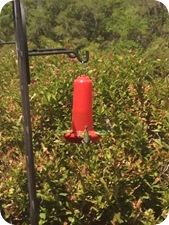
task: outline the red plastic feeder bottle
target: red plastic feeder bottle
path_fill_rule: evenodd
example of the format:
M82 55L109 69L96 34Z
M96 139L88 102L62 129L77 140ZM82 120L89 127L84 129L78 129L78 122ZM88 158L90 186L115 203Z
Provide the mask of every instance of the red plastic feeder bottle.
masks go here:
M74 81L74 93L73 100L72 121L72 128L71 126L72 131L64 135L65 139L69 142L80 143L82 143L85 137L85 132L86 128L91 142L97 142L99 138L99 136L93 129L92 108L92 82L90 78L84 75L83 75L79 77Z

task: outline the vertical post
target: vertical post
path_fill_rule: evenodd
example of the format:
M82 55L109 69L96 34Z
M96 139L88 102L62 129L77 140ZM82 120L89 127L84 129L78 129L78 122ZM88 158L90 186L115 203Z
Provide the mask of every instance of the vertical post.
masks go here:
M13 2L13 9L14 21L16 41L16 51L18 58L18 60L20 79L21 98L22 106L23 123L24 131L24 140L25 148L27 173L28 185L29 194L30 208L30 224L33 225L38 225L38 209L36 193L35 169L34 166L34 158L32 140L32 132L30 114L29 90L28 84L29 82L29 73L28 50L27 43L26 28L24 10L20 0L16 0L14 1Z

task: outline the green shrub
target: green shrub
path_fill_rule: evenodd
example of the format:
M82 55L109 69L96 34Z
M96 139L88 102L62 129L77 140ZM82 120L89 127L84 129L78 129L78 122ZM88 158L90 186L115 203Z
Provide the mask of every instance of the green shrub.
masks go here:
M168 152L169 146L168 81L157 73L166 73L158 60L148 60L134 52L130 52L124 56L114 53L101 52L97 54L92 52L89 63L85 65L86 68L75 60L69 59L66 55L30 58L31 77L30 92L30 98L33 134L33 146L34 146L38 201L40 210L40 225L107 225L122 224L126 225L141 224L152 225L160 222L166 217L169 203L168 190ZM1 172L0 182L1 204L5 218L10 222L17 225L29 224L29 207L25 160L23 146L19 84L17 67L14 51L4 51L0 53L5 56L0 58L1 78L0 92L1 98L0 136ZM86 74L93 80L93 114L95 130L105 130L107 134L102 137L99 143L88 146L66 143L60 132L65 130L70 129L73 88L73 80L84 72L84 68Z

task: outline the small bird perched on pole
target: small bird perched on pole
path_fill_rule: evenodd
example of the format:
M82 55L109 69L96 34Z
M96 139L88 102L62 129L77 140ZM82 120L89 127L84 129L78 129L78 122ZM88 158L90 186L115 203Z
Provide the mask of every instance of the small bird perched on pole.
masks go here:
M91 143L91 139L88 131L88 126L85 126L83 139L82 142L82 143L87 144L87 145Z

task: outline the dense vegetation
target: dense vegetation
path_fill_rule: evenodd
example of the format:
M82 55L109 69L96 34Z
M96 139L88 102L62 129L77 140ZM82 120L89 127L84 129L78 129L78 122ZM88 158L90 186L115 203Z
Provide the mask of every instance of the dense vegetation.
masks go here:
M75 46L80 45L87 47L90 52L90 60L86 65L82 65L75 59L69 59L66 55L30 58L31 82L29 86L33 134L33 141L37 182L37 192L40 211L40 225L155 225L164 220L169 210L169 114L168 110L169 104L169 90L168 46L166 41L168 33L168 19L166 9L159 3L152 1L113 1L107 0L70 1L63 0L35 1L25 0L27 7L29 43L31 47ZM18 67L14 48L6 46L0 49L0 97L1 101L0 134L0 204L5 218L14 225L29 225L29 207L26 170L23 142L23 135ZM70 128L73 87L73 80L84 72L93 80L93 115L95 130L104 130L108 133L103 136L99 143L88 146L66 143L60 132ZM0 39L5 40L13 39L13 28L9 14L10 8L7 4L0 18Z
M24 0L26 6L26 10L29 40L40 47L45 46L47 39L53 40L54 43L59 42L63 45L67 44L72 45L71 44L85 46L93 43L97 44L102 48L108 48L112 47L121 50L126 47L135 48L148 49L156 44L160 45L164 42L168 45L167 39L169 32L169 22L167 8L162 4L153 0L134 1L130 0L126 1L116 0L80 0L82 1L74 0L61 0L63 1L55 0L42 1ZM13 28L11 8L11 4L7 4L3 10L0 19L0 40L6 40L13 39L14 35Z

